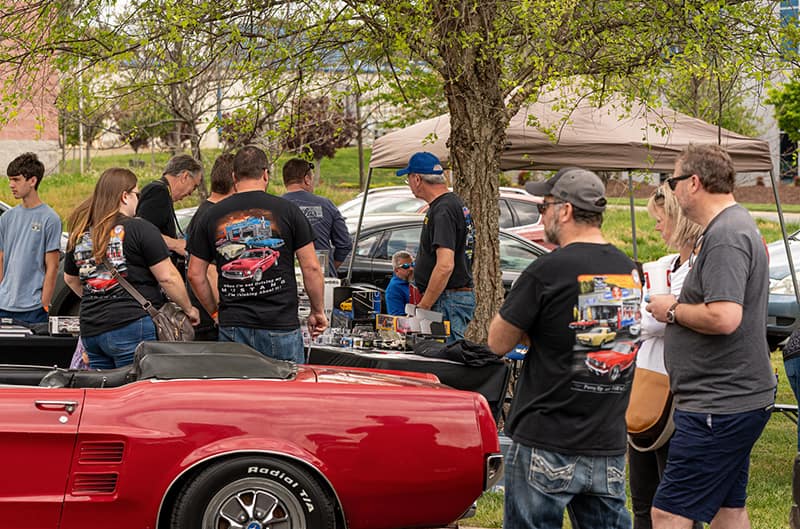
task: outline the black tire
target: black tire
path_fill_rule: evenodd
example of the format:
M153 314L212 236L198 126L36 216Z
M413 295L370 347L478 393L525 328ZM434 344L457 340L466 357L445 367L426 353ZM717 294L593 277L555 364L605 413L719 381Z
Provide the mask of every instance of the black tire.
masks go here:
M172 514L170 527L177 529L193 528L200 529L228 529L254 527L277 529L335 529L334 505L330 497L307 471L292 464L268 457L243 457L217 464L203 471L195 478L185 485L179 494Z
M620 366L614 365L616 366L613 366L610 372L610 377L611 381L614 381L618 379L620 375L621 371L619 367Z

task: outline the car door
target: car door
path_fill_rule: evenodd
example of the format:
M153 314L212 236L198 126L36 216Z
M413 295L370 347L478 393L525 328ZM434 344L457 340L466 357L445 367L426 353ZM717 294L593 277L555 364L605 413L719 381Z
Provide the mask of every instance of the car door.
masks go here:
M84 398L84 389L71 389L5 386L0 388L0 405L3 419L0 423L0 452L2 459L2 477L0 481L0 526L17 529L52 529L58 527Z
M396 252L402 250L408 251L414 257L416 257L420 239L421 225L417 224L396 227L385 230L384 238L373 257L372 263L373 277L374 277L373 284L383 289L387 286L393 274L393 270L391 262L392 255Z

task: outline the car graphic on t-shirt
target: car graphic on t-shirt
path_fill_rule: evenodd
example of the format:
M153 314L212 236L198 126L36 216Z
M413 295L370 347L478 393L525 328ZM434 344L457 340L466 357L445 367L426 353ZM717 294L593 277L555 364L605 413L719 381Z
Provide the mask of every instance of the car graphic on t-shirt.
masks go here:
M630 368L634 363L639 346L637 343L626 341L615 342L613 348L598 350L587 353L585 363L589 370L596 375L600 376L608 374L611 380L614 381L626 370Z
M242 253L239 258L226 264L221 267L223 277L230 279L244 280L252 278L255 281L260 281L264 271L277 264L280 253L270 248L251 248Z
M616 338L617 333L613 331L608 327L601 326L599 327L595 327L586 332L576 334L576 339L581 345L592 346L599 346L612 341Z

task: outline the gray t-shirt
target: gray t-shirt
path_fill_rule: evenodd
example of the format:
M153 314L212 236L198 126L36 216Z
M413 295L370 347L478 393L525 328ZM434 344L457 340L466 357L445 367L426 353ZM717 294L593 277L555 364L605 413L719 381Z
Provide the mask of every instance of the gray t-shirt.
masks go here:
M15 312L25 312L42 307L42 291L45 274L45 253L60 250L61 222L54 210L45 204L31 208L25 208L20 205L13 208L0 217L0 249L3 253L3 278L0 284L0 309Z
M677 409L690 412L725 414L745 412L765 407L773 403L776 380L771 367L766 336L766 324L769 278L766 250L761 236L748 211L736 204L727 208L711 221L704 232L699 252L686 277L679 299L681 303L693 304L727 301L743 305L741 325L731 335L703 335L679 324L667 325L665 333L665 360Z

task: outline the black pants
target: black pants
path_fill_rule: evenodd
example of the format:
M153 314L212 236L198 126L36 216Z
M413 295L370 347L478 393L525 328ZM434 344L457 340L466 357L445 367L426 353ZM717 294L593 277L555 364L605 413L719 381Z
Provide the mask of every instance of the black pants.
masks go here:
M652 529L652 522L650 513L653 499L665 468L668 456L669 442L655 451L640 452L628 446L629 480L634 520L634 529ZM694 522L693 529L702 529L703 525L701 522Z

